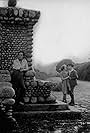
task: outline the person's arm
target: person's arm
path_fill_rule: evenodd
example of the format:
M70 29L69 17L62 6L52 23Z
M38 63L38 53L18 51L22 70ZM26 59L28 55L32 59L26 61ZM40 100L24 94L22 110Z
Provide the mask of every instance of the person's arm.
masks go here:
M29 69L27 60L24 60L24 68L21 68L20 71L27 71Z
M12 68L16 70L20 70L20 67L16 59L15 61L14 59L13 63Z
M61 80L63 81L69 78L69 76L65 77L63 75L61 71L60 76Z
M69 79L69 76L66 76L68 77L63 78L63 80Z

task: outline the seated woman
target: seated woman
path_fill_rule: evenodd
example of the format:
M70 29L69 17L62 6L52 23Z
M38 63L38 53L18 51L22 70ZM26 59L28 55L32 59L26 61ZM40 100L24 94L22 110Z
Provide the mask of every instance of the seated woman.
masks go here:
M25 94L25 90L26 88L24 82L24 75L25 73L28 69L28 65L27 61L24 57L24 53L22 51L18 53L18 55L17 60L16 58L13 62L13 66L12 64L13 71L11 75L11 81L13 85L14 90L15 88L16 94L16 103L23 103L23 98Z

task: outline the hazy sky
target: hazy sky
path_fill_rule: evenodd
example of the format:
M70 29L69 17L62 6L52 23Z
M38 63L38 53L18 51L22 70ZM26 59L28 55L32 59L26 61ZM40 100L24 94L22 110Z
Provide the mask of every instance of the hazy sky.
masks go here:
M34 61L37 62L39 61L43 63L44 64L46 64L58 61L64 58L74 57L75 59L78 58L80 59L77 59L81 61L89 59L87 57L87 56L90 57L90 0L19 0L18 6L20 6L24 8L39 10L41 11L41 16L38 23L35 27L34 32Z

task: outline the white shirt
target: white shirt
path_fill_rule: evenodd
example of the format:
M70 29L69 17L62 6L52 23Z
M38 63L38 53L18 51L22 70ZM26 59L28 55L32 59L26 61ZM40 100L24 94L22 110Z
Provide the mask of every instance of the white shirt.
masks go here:
M20 70L20 69L27 70L28 70L28 64L26 59L24 59L21 61L18 60L20 59L16 59L15 61L14 59L13 65L13 69Z

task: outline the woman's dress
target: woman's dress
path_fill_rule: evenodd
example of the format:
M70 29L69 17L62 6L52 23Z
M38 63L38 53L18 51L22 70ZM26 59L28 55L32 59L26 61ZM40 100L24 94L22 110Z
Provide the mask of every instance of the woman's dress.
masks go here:
M65 71L61 71L60 73L60 77L62 81L62 90L63 94L67 94L68 90L68 84L69 82L68 77L68 73L65 69ZM64 79L65 78L67 79Z

